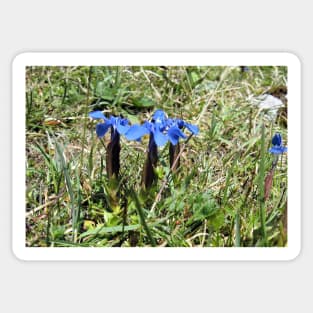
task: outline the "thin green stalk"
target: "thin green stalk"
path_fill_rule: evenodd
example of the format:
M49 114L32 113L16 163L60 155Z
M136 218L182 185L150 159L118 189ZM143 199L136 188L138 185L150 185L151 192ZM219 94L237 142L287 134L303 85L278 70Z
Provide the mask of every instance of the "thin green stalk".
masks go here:
M197 124L199 124L203 117L209 106L213 101L215 97L217 92L224 82L225 78L229 75L230 71L230 67L226 67L224 71L222 73L220 77L220 79L217 85L213 91L212 92L207 102L203 107L197 119Z
M244 199L242 203L237 209L237 211L235 217L235 245L236 247L240 247L241 245L241 213L246 206L247 201L252 189L252 184L250 184L246 190ZM245 182L243 188L244 189L248 183L249 181L249 177Z
M81 222L80 223L81 217L80 219L82 205L81 204L82 200L82 196L80 180L78 169L76 166L76 188L77 192L76 207L77 207L76 212L76 223L75 227L76 231L75 235L74 242L77 242L77 237L79 229Z
M61 175L59 175L56 165L52 157L46 153L42 147L36 142L34 144L37 150L41 153L44 158L47 165L49 169L48 174L51 173L52 173L52 177L54 189L56 194L58 194L59 189L58 186L58 182Z
M64 87L62 101L61 103L62 105L63 106L67 97L68 87L68 67L65 67L65 72L64 83Z
M31 111L32 113L33 101L33 88L31 80L32 80L33 72L33 67L31 66L27 68L29 68L29 77L31 87L29 91L27 92L26 93L26 120L27 124L28 124L30 113Z
M222 206L226 206L225 205L227 201L228 194L228 190L230 185L231 178L233 174L235 164L236 164L239 157L239 152L237 152L234 157L231 167L228 172L227 175L225 184L224 193L222 201Z
M86 141L86 135L87 123L88 119L86 117L84 120L83 130L82 141L82 146L80 163L79 170L79 176L81 176L81 172L84 160L84 149ZM88 79L87 84L87 88L86 103L85 107L84 116L87 117L89 105L90 86L90 85L93 69L92 65L89 69Z
M146 232L147 235L152 246L155 247L156 245L155 239L154 239L148 226L145 219L145 215L142 208L139 200L135 191L133 190L131 190L131 194L133 195L133 200L134 198L136 208L141 221L141 223Z
M118 66L116 67L115 80L114 85L114 89L117 90L117 94L112 104L112 107L116 107L120 101L121 96L122 98L123 92L121 88L120 89L121 81L121 74L120 67Z
M240 219L240 210L241 212L240 208L239 208L236 213L235 220L235 245L236 247L240 247L241 243L241 235L240 230L241 226Z
M88 158L88 173L89 179L92 179L92 174L94 165L93 164L94 148L94 144L92 144L90 148L90 152Z
M50 242L50 235L51 219L51 211L49 207L46 208L47 212L47 218L46 233L46 245L49 246Z
M160 200L161 199L161 195L163 191L168 183L171 176L171 174L173 171L173 170L177 164L177 163L185 148L191 138L192 138L193 134L194 133L191 133L182 146L174 161L170 170L166 177L164 179L161 186L159 191L156 197L155 198L154 203L152 204L150 212L153 212L157 204Z
M259 176L259 193L260 213L260 217L261 229L263 240L264 245L267 246L267 241L266 222L265 201L264 194L264 190L265 170L265 128L263 123L261 130L261 151L260 155Z

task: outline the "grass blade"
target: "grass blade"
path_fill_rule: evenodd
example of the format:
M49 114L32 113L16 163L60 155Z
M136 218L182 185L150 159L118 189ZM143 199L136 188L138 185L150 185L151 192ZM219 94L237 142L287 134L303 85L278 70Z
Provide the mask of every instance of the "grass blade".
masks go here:
M65 179L66 186L69 194L70 199L70 203L72 220L73 237L72 238L73 242L75 242L77 235L77 230L78 212L75 208L75 199L72 181L68 171L66 161L63 154L63 150L60 144L55 140L55 144L57 152L58 157L60 161L62 170L64 175Z
M228 194L228 190L230 185L231 180L230 180L233 174L235 165L236 164L239 157L239 152L237 152L234 157L232 164L227 174L225 185L223 197L222 202L222 206L225 206L227 201Z
M263 123L261 130L261 151L260 156L259 177L259 196L260 212L260 216L261 230L263 242L265 246L267 246L267 242L266 221L265 203L264 190L265 170L265 128Z
M131 193L133 197L138 214L140 218L141 223L146 232L147 235L152 246L155 247L156 245L155 239L153 237L151 233L150 229L147 224L145 219L145 215L143 210L142 209L140 202L135 191L131 189Z

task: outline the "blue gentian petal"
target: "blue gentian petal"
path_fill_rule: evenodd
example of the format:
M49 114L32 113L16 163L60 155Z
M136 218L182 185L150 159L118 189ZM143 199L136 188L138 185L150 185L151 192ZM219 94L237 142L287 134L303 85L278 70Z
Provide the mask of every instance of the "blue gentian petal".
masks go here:
M98 137L101 138L105 135L109 128L112 126L111 123L107 122L105 123L100 123L96 125L96 132Z
M167 127L170 127L175 123L173 119L172 118L168 118L166 121L166 123L165 123Z
M272 144L275 146L281 146L282 142L282 138L280 133L276 133L273 137L272 140Z
M113 127L114 128L116 129L119 119L120 118L111 115L108 120L107 122L109 122Z
M103 119L105 122L107 119L101 111L92 111L94 112L90 112L89 115L91 118L96 119Z
M119 134L123 135L127 134L126 133L130 128L130 126L129 125L125 125L125 126L121 124L118 124L117 126L117 130Z
M172 145L176 145L178 143L179 139L180 138L184 138L184 140L187 136L175 125L168 129L168 135L169 139L172 144Z
M150 132L151 132L154 126L155 125L151 122L147 121L145 121L142 126L143 127L144 127Z
M150 133L150 131L146 128L148 127L138 125L134 125L130 127L125 134L125 137L129 140L138 140L143 136L146 134Z
M186 124L183 120L179 119L175 119L174 121L177 125L179 128L183 128L185 125Z
M190 124L185 122L184 125L190 132L196 135L199 133L199 129L198 126Z
M158 127L156 127L156 129L152 131L152 134L155 142L157 146L163 146L167 143L168 139L168 137L162 133Z
M116 128L118 133L122 135L123 135L129 130L130 126L128 124L128 120L126 119L121 118L117 118L116 121Z
M129 122L127 118L121 118L120 120L120 124L124 126L128 125L128 121Z
M269 151L270 153L275 154L281 154L287 152L287 147L279 146L274 146L270 148Z
M284 147L282 143L282 137L280 133L277 133L273 136L272 141L272 145L273 145L268 151L273 154L281 154L287 152L287 147Z
M152 118L153 122L160 123L164 123L167 118L165 112L161 110L156 110L152 116Z

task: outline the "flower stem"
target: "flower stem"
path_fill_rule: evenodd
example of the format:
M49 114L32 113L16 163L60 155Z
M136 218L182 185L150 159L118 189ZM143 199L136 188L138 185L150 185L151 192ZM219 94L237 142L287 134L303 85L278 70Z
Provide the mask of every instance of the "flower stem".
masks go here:
M180 148L179 141L175 146L170 143L169 149L170 165L170 169L171 167L173 171L175 171L179 168L180 164L180 157L178 157L178 159L174 167L173 168L173 164L178 155L180 151Z
M158 158L158 153L157 146L152 137L150 137L149 144L149 146L146 160L144 166L142 181L143 185L146 189L150 188L153 184L156 181L157 177L155 173L155 168L157 164Z
M109 179L114 176L118 178L120 167L120 152L121 148L120 143L120 135L116 132L111 136L111 140L107 147L106 157L106 161L107 173Z
M169 178L173 169L176 165L187 144L192 137L193 135L193 133L189 135L189 136L185 142L182 146L179 152L174 161L169 173L168 174L163 181L160 189L155 199L153 204L152 204L150 212L153 212L158 202L160 201L161 195L169 180Z
M261 140L261 152L260 156L259 175L259 192L260 212L260 217L261 229L263 240L264 245L267 246L267 242L266 221L265 203L264 190L265 170L265 128L263 123L262 127Z
M150 242L153 247L156 247L156 242L152 234L148 225L147 224L145 214L143 209L141 206L140 202L136 193L134 190L131 190L131 194L135 203L136 208L142 225L145 230Z

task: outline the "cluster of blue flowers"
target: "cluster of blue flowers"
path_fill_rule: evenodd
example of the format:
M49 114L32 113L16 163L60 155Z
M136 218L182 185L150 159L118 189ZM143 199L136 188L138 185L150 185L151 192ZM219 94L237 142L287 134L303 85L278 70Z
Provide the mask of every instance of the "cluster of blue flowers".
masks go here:
M144 166L143 177L143 183L145 187L150 187L156 179L154 171L157 164L158 156L158 148L170 143L170 167L175 169L175 164L179 166L179 153L180 149L179 144L180 139L186 139L185 129L195 136L199 133L199 128L195 125L189 123L181 119L175 118L168 118L164 111L160 110L156 110L152 116L151 120L146 121L142 124L137 124L131 125L127 119L120 117L111 116L108 118L100 111L95 111L88 114L91 118L102 121L96 125L96 132L98 137L101 138L111 129L111 139L108 145L107 154L107 170L109 178L114 175L118 178L120 161L119 155L120 151L120 136L122 135L128 140L133 140L140 141L144 135L149 135L149 142L146 161ZM287 152L287 147L283 146L281 134L277 133L272 137L272 146L268 151L278 157L281 154ZM276 160L273 167L275 167L277 160ZM176 164L174 161L177 156Z
M157 152L158 147L164 146L170 141L170 148L174 146L179 149L179 140L188 138L184 131L186 129L193 134L197 135L199 131L198 127L187 122L181 119L173 118L168 118L164 111L160 110L156 110L152 116L151 120L147 121L140 125L138 124L130 125L128 120L124 118L112 116L108 118L100 111L95 111L88 114L92 119L103 120L96 125L96 132L98 137L101 138L111 129L111 140L108 147L110 147L107 152L107 163L108 175L109 177L114 174L118 176L119 167L120 135L122 135L128 140L132 140L141 141L142 136L149 135L149 142L147 160L145 167L146 173L142 176L148 177L144 183L145 187L149 187L155 179L154 170L158 159ZM171 166L173 158L171 155ZM109 155L109 153L114 153L114 155Z
M130 126L127 119L124 118L111 116L108 118L100 111L96 111L89 113L89 116L94 119L100 119L104 121L96 125L96 132L98 137L101 138L105 135L108 130L111 129L111 138L117 134L124 135L129 140L133 140L140 141L143 136L148 134L154 143L159 147L164 146L168 141L175 146L178 143L180 138L184 139L187 138L186 134L181 130L186 128L193 134L197 135L199 131L198 127L188 123L180 119L172 118L168 118L163 110L157 110L152 116L151 121L146 121L141 125L135 124Z

